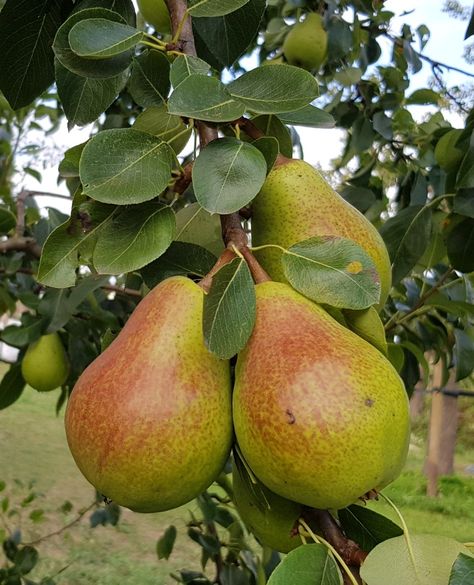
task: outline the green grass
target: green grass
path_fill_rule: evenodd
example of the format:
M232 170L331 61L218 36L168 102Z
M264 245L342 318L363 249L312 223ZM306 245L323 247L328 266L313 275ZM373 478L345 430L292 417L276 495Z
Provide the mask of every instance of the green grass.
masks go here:
M71 529L38 545L41 560L33 575L36 579L62 571L56 578L58 585L171 585L176 582L169 577L170 572L180 568L199 569L199 548L187 538L184 527L190 510L196 510L196 505L192 503L187 507L161 514L141 515L125 510L117 527L104 527L90 528L86 517ZM59 528L76 517L79 510L93 501L94 491L77 469L67 448L62 417L54 415L56 392L39 394L28 388L17 403L0 413L0 479L7 483L6 491L21 511L21 518L14 517L6 520L12 528L21 525L24 541L32 540ZM421 472L425 449L421 436L425 431L418 429L413 441L405 472L384 491L401 510L411 531L415 533L428 532L452 537L463 542L474 541L474 478L463 474L464 467L474 463L474 449L469 442L460 444L456 460L458 474L450 478L442 478L440 485L440 497L433 499L425 497L426 480ZM158 561L155 551L156 541L170 522L178 527L178 537L175 549L169 561ZM16 484L15 479L25 483L35 480L35 491L40 494L35 502L23 509L17 505L27 492L26 488ZM394 511L383 500L369 504L372 508L397 521ZM34 525L27 517L35 507L45 511L45 520ZM64 514L58 510L66 499L73 504L73 510Z

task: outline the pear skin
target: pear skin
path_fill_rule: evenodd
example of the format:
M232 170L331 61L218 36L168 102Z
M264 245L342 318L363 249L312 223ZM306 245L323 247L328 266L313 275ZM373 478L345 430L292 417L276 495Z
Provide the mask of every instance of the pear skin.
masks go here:
M322 309L283 283L265 282L256 286L257 304L256 325L247 345L238 357L233 403L235 433L242 453L254 473L270 490L283 497L312 507L324 509L340 509L353 503L373 489L380 490L398 476L405 462L409 440L409 418L408 399L402 381L388 360L374 347L338 323Z
M327 55L328 36L323 27L321 15L314 13L309 13L304 21L295 24L291 29L285 39L282 48L283 52L288 63L295 66L301 67L309 71L317 71L325 60Z
M391 265L388 253L382 238L376 229L365 216L343 199L324 179L313 167L304 161L281 157L267 177L264 185L252 204L252 245L276 244L286 248L298 242L314 236L332 235L351 239L361 246L372 259L380 276L381 288L381 297L377 308L383 307L391 286ZM281 252L277 249L268 248L255 253L258 260L274 280L287 282L281 263Z
M179 276L166 279L151 291L139 304L116 339L83 373L74 387L67 408L65 422L68 443L77 465L89 482L102 494L117 503L138 512L157 512L177 507L193 499L212 483L223 467L230 451L232 432L229 363L214 356L205 348L202 330L203 289L189 279Z
M53 390L64 384L68 377L69 373L69 361L66 353L58 333L53 333L42 336L29 346L21 363L21 369L24 380L32 387L40 392Z
M287 553L303 543L295 530L298 520L303 511L303 506L297 503L281 497L267 489L261 482L253 483L243 467L237 465L234 461L232 470L234 503L241 518L248 528L263 545L283 553Z

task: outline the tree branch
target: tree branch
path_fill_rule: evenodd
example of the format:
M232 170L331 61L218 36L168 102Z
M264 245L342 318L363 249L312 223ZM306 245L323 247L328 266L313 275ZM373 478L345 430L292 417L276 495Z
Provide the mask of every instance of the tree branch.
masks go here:
M39 246L34 238L26 237L13 237L6 240L0 242L0 253L4 253L10 251L25 251L38 258L41 256L41 247Z

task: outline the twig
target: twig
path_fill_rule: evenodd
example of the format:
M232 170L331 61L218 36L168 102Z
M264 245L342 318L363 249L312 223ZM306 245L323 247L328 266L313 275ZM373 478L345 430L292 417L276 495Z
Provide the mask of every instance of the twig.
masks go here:
M75 519L58 530L38 538L38 539L28 542L23 542L22 544L27 546L31 546L36 545L52 537L59 535L76 524L92 509L98 504L95 500L89 506L81 511Z
M41 247L39 246L34 238L26 237L13 237L0 242L0 253L3 253L11 251L24 251L28 252L34 256L38 258L41 256Z
M460 110L466 114L469 114L469 111L459 99L448 89L438 72L438 67L434 65L432 67L432 72L440 88L446 95L450 99L457 105Z
M142 298L143 296L141 292L135 289L125 287L121 287L116 285L104 285L99 288L106 291L120 293L125 295L134 297L138 298Z
M212 280L215 274L225 265L237 257L233 250L226 248L222 253L215 264L204 278L198 283L200 287L204 289L204 291L209 292L212 284Z
M25 229L25 202L30 193L26 190L22 190L17 197L16 202L17 217L15 231L15 237L18 239L23 237Z

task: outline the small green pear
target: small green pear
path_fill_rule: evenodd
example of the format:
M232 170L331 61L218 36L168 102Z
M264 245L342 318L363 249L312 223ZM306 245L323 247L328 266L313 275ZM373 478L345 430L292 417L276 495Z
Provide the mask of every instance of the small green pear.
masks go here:
M304 21L296 23L291 29L285 39L282 47L284 56L289 64L303 68L309 71L318 70L326 58L327 52L327 33L323 27L321 15L314 13L309 13Z
M219 359L206 348L202 331L204 290L189 278L178 276L161 281L138 305L119 334L103 353L86 368L75 385L67 406L65 421L67 439L72 454L81 472L98 491L118 504L137 512L157 512L175 508L192 500L208 487L220 473L230 453L232 433L230 370L228 361Z
M337 236L353 240L363 248L372 259L380 277L381 293L378 309L382 307L388 295L391 285L391 262L382 237L368 219L339 195L311 165L304 161L280 156L265 181L264 185L252 204L252 241L255 246L274 244L287 248L296 243L314 236ZM274 248L266 248L256 252L256 257L273 279L283 282L287 282L281 262L281 252Z
M456 144L463 131L462 129L452 129L444 134L437 142L434 153L435 158L440 167L447 172L450 172L456 169L464 155L463 150L457 147Z
M29 346L21 363L21 369L23 377L28 384L35 389L42 392L53 390L63 384L66 380L69 374L69 361L58 333L53 333L42 336Z
M396 478L404 465L409 445L410 424L407 394L400 378L391 364L378 350L334 320L319 306L304 297L285 284L268 281L256 286L257 308L255 328L245 348L240 352L236 366L233 405L234 426L237 440L243 456L254 473L266 487L280 496L311 507L323 509L341 509L353 503L373 489L380 490Z
M303 506L290 500L283 498L272 492L256 479L254 484L241 461L233 461L233 491L234 503L241 518L247 527L262 544L283 553L287 553L303 543L295 530L299 518L303 511Z
M164 0L138 0L138 7L145 21L152 25L158 32L168 34L171 32L171 25L170 18L167 6Z

